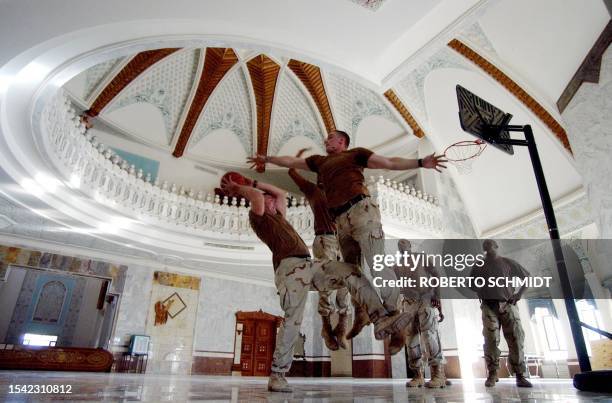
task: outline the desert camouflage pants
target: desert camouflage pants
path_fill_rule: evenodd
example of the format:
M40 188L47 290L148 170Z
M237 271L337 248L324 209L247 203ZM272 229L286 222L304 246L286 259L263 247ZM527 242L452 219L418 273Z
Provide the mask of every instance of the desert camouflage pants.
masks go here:
M429 367L436 366L443 363L444 358L440 342L438 327L438 312L436 308L432 307L430 301L416 300L408 300L404 299L402 303L402 311L411 314L410 326L406 330L406 347L408 354L408 364L411 369L422 369L422 356L421 341L422 339L427 354Z
M386 267L381 271L372 270L375 255L385 254L384 241L384 235L379 208L372 198L368 197L360 201L344 213L337 217L335 221L337 226L340 249L345 262L356 264L363 268L363 260L367 263L373 277L380 277L384 280L397 280L393 269ZM390 312L396 311L399 298L399 288L395 287L378 288L384 306Z
M321 316L328 316L336 311L340 314L346 314L348 311L348 288L342 288L335 291L335 306L332 301L332 295L334 291L319 291L319 296L318 311ZM320 260L326 260L337 261L340 256L339 246L336 235L317 235L314 240L313 245L313 254L315 259Z
M496 371L499 367L499 363L500 351L498 347L500 340L500 327L501 327L509 349L509 354L508 358L510 366L516 374L524 374L526 370L524 355L524 332L522 328L518 309L515 305L503 303L499 304L501 308L497 308L497 304L491 305L483 302L481 305L483 328L484 343L483 348L486 364L489 371Z
M318 291L327 291L346 287L359 304L365 307L373 321L385 316L386 312L374 288L361 272L357 266L337 261L324 260L320 261L301 258L286 258L281 261L275 273L275 282L280 298L280 303L284 313L284 320L277 336L271 371L283 373L289 371L292 362L294 346L298 337L309 290Z

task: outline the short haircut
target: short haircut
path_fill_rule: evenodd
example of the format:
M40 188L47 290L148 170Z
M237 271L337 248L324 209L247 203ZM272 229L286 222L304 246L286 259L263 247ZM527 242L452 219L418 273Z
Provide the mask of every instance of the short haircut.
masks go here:
M339 135L343 137L345 141L346 147L348 148L350 144L350 136L344 131L338 130L334 130L333 133L335 135Z

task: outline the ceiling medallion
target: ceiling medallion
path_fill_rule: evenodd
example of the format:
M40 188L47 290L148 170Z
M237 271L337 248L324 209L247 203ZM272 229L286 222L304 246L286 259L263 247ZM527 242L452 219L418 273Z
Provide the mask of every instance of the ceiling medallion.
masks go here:
M377 11L382 5L386 0L351 0L352 2L362 6L372 11Z

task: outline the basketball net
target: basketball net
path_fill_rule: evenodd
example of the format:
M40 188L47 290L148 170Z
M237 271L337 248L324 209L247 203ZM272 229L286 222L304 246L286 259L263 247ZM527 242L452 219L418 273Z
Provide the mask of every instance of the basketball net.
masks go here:
M458 173L462 175L470 174L472 171L472 166L475 158L482 154L487 145L483 140L477 139L478 140L460 141L450 145L444 151L444 155L448 161L454 165Z

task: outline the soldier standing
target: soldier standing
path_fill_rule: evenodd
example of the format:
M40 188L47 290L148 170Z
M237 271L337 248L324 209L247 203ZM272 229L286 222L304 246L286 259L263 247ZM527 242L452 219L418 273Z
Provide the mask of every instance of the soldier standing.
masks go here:
M531 383L525 378L526 367L524 355L524 333L521 323L518 309L516 304L527 287L523 286L518 291L510 287L491 287L473 288L477 293L481 303L484 342L483 349L488 372L488 376L485 383L486 387L493 387L498 380L497 371L499 367L500 351L498 347L500 339L500 327L501 327L509 349L509 363L516 375L516 385L520 387L532 387ZM483 249L486 254L483 267L473 267L470 277L483 277L487 282L489 277L500 277L509 278L513 277L524 278L529 276L528 272L514 260L498 255L498 244L493 240L488 239L483 242Z
M405 330L404 338L400 342L390 343L395 347L390 353L398 352L407 338L406 348L408 353L408 364L414 373L413 378L405 385L412 387L442 388L446 386L446 379L443 365L444 361L438 329L438 310L440 306L439 288L425 288L417 286L402 288L402 311L410 315L410 324ZM398 278L413 278L418 285L420 277L439 277L437 270L426 263L414 266L396 266L394 270ZM424 379L421 344L419 340L419 335L423 340L428 358L428 364L431 370L431 379L426 383ZM412 253L410 241L401 238L398 242L398 248L402 255ZM398 337L396 333L391 339Z
M272 370L268 383L268 390L279 392L290 392L291 388L285 378L285 373L289 371L292 363L294 346L298 338L308 293L312 289L317 291L337 289L346 287L360 304L366 308L375 325L375 337L380 340L393 333L397 332L407 325L406 314L390 314L381 303L375 290L368 280L364 277L357 266L341 262L328 260L311 260L308 249L303 240L286 219L286 192L272 185L250 180L251 185L240 185L225 177L221 187L230 194L237 194L249 200L250 204L249 218L251 226L256 234L272 251L275 274L275 282L280 298L280 303L284 313L284 319L279 331L273 357Z

